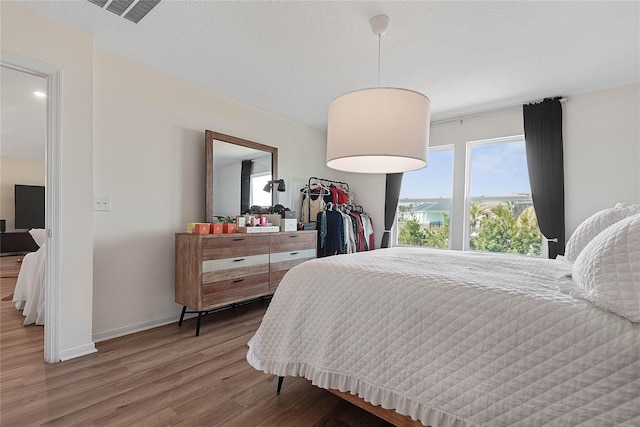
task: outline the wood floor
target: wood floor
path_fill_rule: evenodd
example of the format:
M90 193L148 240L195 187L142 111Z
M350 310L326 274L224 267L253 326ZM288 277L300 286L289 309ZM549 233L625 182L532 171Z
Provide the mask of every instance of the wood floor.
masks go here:
M276 378L254 370L246 361L247 343L259 325L267 306L265 302L254 303L205 317L200 337L194 337L195 319L187 320L180 329L176 323L96 344L98 353L55 364L43 363L43 326L22 326L22 316L8 300L0 304L0 425L4 427L41 425L66 426L178 426L389 426L385 422L300 378L286 378L281 395L275 396ZM1 257L0 298L12 294L19 266L13 257Z

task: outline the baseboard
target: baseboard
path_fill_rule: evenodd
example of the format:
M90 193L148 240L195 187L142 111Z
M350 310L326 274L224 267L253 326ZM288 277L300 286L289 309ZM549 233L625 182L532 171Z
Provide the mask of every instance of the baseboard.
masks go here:
M80 346L74 347L67 349L61 350L59 354L60 361L64 361L68 360L93 353L97 352L94 342L91 342Z
M170 316L127 326L106 331L97 333L93 335L93 342L99 342L104 341L139 332L161 326L173 323L177 323L179 319L179 314L175 314ZM184 318L186 320L197 316L197 314L186 314Z

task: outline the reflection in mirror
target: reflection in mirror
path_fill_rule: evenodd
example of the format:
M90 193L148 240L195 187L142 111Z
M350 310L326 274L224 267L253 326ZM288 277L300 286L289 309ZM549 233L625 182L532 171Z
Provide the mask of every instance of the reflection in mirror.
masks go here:
M262 190L271 179L271 154L261 151L224 142L214 139L213 150L214 154L213 161L213 203L215 216L234 216L254 205L265 206L271 206L271 193ZM248 193L244 201L242 195Z
M206 221L211 222L216 216L235 216L255 205L262 206L270 206L274 204L274 196L273 191L264 191L269 181L277 179L277 148L206 130L205 135L207 181L206 186Z

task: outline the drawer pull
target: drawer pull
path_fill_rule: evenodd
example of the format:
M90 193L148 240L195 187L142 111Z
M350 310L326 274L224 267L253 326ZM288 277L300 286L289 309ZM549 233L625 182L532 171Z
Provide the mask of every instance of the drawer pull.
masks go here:
M242 241L246 239L243 238L234 238L233 241Z
M241 282L245 280L244 278L240 278L240 279L233 280L233 283L236 283Z
M242 259L234 259L233 262L240 262L245 260L245 258L240 258Z
M299 252L291 252L290 255L295 255L299 254Z
M299 236L297 235L291 235L288 237L292 238L296 238Z

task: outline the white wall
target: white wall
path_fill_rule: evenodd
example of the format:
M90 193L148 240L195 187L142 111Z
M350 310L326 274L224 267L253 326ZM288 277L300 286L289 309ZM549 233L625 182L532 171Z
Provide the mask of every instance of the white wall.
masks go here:
M572 96L564 107L565 179L566 223L568 233L572 232L588 216L601 209L613 206L616 202L640 203L640 85L636 84Z
M96 49L94 67L94 190L96 195L111 196L112 212L94 212L94 338L99 340L164 322L178 321L180 307L174 301L174 233L184 231L187 222L205 221L205 195L204 130L208 129L277 147L279 159L279 177L286 180L288 190L279 200L288 203L298 191L296 184L307 180L310 175L325 177L332 173L325 166L325 134L271 114L264 112L148 69L116 56Z
M15 184L36 185L43 186L45 183L45 164L43 160L37 160L13 157L2 156L0 159L0 218L6 219L6 231L15 231L15 193L14 188Z
M62 114L60 152L61 157L60 190L61 197L60 210L60 257L61 271L58 344L61 352L83 346L91 345L92 302L93 216L92 210L93 154L93 92L92 88L93 70L93 41L90 35L39 15L3 0L0 4L1 24L1 51L10 53L51 65L62 70Z

